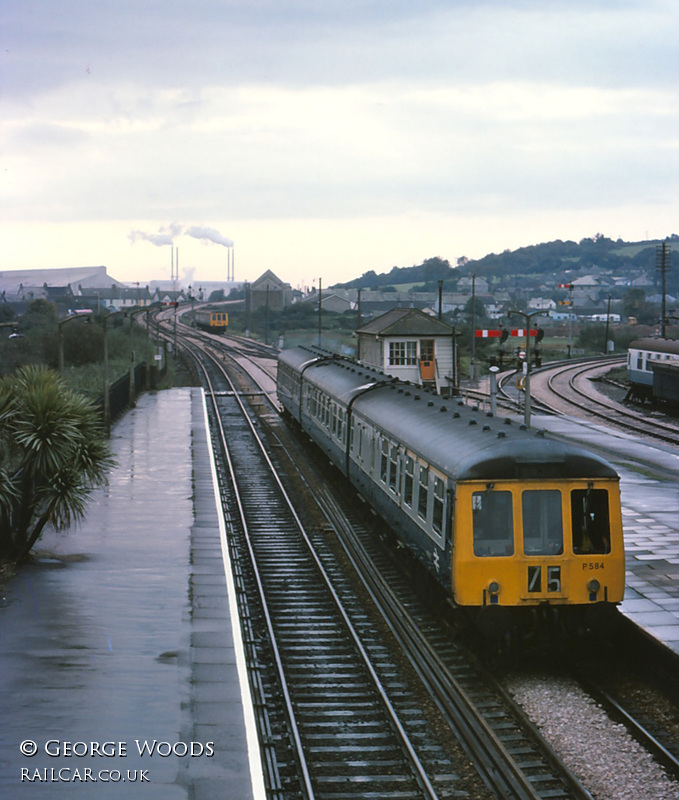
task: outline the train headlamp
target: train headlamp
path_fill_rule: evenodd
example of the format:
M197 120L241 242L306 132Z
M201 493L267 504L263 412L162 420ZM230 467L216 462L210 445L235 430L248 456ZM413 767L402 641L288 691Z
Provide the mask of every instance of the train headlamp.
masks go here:
M490 604L498 604L498 595L500 591L500 584L496 581L491 581L488 586L488 591L490 598Z
M588 582L587 587L589 594L589 601L596 601L597 595L601 587L599 581L595 579L593 579Z

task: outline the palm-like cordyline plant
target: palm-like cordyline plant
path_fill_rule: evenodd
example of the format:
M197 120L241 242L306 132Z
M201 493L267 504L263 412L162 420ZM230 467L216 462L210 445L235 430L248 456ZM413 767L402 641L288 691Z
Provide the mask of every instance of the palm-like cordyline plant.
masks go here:
M16 561L24 560L48 523L60 531L82 518L92 489L105 482L108 470L114 463L101 430L95 407L86 399L69 390L57 374L42 367L28 366L17 371L14 375L0 380L0 556Z

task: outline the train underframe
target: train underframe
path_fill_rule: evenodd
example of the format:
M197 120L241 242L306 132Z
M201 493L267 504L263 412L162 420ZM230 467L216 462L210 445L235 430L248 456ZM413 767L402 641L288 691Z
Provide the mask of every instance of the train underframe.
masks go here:
M546 602L537 605L524 607L496 606L457 609L466 619L466 624L472 627L475 635L486 651L497 652L513 651L523 653L533 651L566 649L572 644L598 640L604 637L609 637L618 615L617 607L613 604L604 602L578 605L558 605Z

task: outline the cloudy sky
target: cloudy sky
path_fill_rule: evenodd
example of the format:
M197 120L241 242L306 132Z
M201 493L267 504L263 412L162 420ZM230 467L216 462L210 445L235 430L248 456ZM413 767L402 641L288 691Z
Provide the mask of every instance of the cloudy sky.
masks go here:
M555 239L578 239L598 233L634 241L679 232L679 3L668 0L224 0L3 0L0 10L0 270L105 264L120 281L143 281L170 276L171 241L179 248L180 273L189 281L226 279L227 244L234 242L236 279L252 280L268 267L297 287L322 278L324 285L440 256L451 261Z

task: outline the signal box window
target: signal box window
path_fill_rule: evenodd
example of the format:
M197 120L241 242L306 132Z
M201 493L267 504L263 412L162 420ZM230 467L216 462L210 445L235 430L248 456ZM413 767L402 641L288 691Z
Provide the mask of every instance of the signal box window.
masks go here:
M571 495L571 505L573 550L575 554L610 554L611 543L608 498L608 492L603 489L588 489L586 490L572 490Z
M389 366L398 366L415 365L417 362L417 343L413 341L411 342L389 342Z
M482 557L493 556L509 556L514 554L514 541L512 507L512 496L510 492L502 491L475 492L472 496L472 512L474 555Z
M555 490L544 490L542 491L523 491L522 496L524 555L554 555L563 553L563 537L561 491Z

